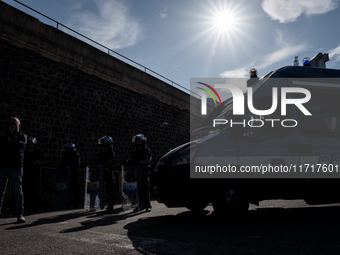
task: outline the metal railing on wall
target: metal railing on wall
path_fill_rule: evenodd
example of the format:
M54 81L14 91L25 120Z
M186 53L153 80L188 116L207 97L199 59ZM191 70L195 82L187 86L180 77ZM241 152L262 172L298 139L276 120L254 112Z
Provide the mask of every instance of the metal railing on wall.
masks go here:
M40 15L46 18L55 23L56 23L56 28L59 29L59 25L60 26L82 37L106 50L108 54L112 53L117 55L126 60L140 67L144 70L145 73L149 72L155 76L157 78L161 78L168 82L173 86L175 85L181 88L182 90L187 91L192 95L194 95L200 97L198 94L179 84L160 74L154 71L135 61L115 51L114 51L107 47L84 35L53 19L30 7L24 4L17 0L13 0L23 6Z

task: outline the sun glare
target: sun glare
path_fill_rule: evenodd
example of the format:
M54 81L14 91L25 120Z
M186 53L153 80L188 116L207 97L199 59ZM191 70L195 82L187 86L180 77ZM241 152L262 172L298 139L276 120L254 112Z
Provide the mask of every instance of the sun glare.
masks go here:
M229 65L232 61L239 62L238 53L244 49L248 49L248 43L254 39L250 37L249 29L253 25L249 22L254 16L253 12L249 9L249 5L245 5L244 1L230 0L207 0L193 13L195 33L188 41L187 44L190 45L196 43L198 46L206 51L207 57L204 62L204 69L211 70L212 66L212 61L217 61L222 65Z
M216 30L221 33L230 32L235 29L236 22L236 18L234 14L230 11L221 11L217 13L216 14L213 19L213 25Z

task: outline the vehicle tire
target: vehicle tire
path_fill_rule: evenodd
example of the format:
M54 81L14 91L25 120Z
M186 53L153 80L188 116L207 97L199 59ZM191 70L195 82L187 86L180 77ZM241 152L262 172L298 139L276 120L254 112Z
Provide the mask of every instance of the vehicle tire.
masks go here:
M213 204L214 211L218 213L227 213L233 215L238 215L243 214L247 212L249 207L249 201L243 193L240 188L232 188L228 189L215 199L215 200Z

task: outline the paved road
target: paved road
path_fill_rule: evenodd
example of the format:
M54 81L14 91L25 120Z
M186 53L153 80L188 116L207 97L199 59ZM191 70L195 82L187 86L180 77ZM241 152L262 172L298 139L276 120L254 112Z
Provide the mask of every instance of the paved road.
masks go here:
M27 220L27 224L15 224L14 212L4 212L0 218L0 254L234 254L340 254L340 204L320 206L307 206L302 200L290 201L279 200L262 202L259 207L253 205L245 217L237 219L232 219L215 215L211 206L207 207L205 211L200 214L195 214L183 208L174 208L170 209L155 201L151 202L153 207L152 212L134 213L130 211L125 212L118 208L111 212L103 210L90 213L83 210L74 210L54 211L46 209L38 211L27 211L25 215Z

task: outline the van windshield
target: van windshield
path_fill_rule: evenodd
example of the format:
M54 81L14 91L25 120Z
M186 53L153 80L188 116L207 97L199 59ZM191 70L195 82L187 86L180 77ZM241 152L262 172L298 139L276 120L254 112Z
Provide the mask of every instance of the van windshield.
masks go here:
M229 127L229 125L216 125L215 128L212 124L214 119L229 119L232 114L233 105L232 102L232 98L230 98L222 103L224 104L222 105L221 105L217 108L204 120L202 124L198 127L191 133L190 138L192 140L197 139L216 132L220 132L221 130Z
M233 109L233 101L231 97L223 102L223 104L222 108L216 108L210 115L215 117L213 118L224 118L227 113ZM255 93L272 75L275 71L273 71L260 78L259 79L257 82L252 85L253 89L253 93Z
M264 76L260 78L258 82L257 82L252 86L253 90L253 94L254 93L268 80L275 71L273 71Z
M224 119L228 120L232 118L233 106L233 98L231 97L224 101L223 101L222 105L221 105L214 109L204 121L191 133L191 137L196 137L196 138L205 136L213 132L219 132L224 129L229 128L229 127L230 126L225 124L221 125L216 124L214 128L212 125L213 121L213 119ZM253 92L255 92L262 87L262 86L275 72L274 70L266 75L260 78L257 82L252 85L253 88Z

